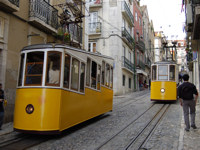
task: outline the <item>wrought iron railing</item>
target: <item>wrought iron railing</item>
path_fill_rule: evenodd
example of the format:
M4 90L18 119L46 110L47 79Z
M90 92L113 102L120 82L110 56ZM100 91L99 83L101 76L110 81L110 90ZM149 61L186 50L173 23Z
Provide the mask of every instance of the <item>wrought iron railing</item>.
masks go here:
M47 2L44 0L30 0L30 8L29 17L35 17L39 19L52 27L56 29L58 28L58 10L56 9Z
M144 70L145 68L145 64L140 60L139 59L139 64L137 64L137 66Z
M132 71L133 72L135 72L135 68L133 63L124 56L122 56L122 65L126 68Z
M101 33L101 22L96 22L92 23L89 23L89 34L94 34L99 33L97 34Z
M75 40L80 43L82 43L82 27L81 27L76 24L70 24L69 27L69 31L71 38L71 40Z
M122 4L122 11L125 11L129 17L132 23L134 24L134 19L133 15L130 10L130 9L125 1L123 1Z
M145 45L143 41L139 40L136 42L136 47L141 51L144 53L145 51Z
M130 34L126 29L125 27L122 27L122 37L126 38L127 41L133 46L134 46L134 40L132 36Z
M7 0L10 2L18 7L19 7L19 0Z

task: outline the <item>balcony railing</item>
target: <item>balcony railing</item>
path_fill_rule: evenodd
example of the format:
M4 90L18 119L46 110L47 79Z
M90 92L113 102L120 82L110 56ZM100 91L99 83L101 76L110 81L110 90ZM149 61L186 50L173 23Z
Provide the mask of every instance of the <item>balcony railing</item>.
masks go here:
M19 1L21 0L0 0L0 10L5 10L9 12L14 12L19 11Z
M10 2L14 5L18 7L19 7L19 0L7 0Z
M133 63L124 56L122 56L122 63L123 67L124 67L131 71L131 72L135 72L135 68Z
M101 34L101 22L95 22L93 23L89 23L89 34Z
M145 67L146 65L149 69L151 65L151 63L149 59L148 58L145 63Z
M125 18L126 16L128 20L133 26L134 24L134 18L132 13L131 13L130 9L125 1L123 1L122 4L122 12L125 16Z
M200 0L193 0L193 4L200 4Z
M137 64L137 68L138 67L144 70L145 69L145 65L140 59Z
M75 40L79 43L82 43L82 27L79 26L75 24L70 24L69 27L69 31L71 38L71 40Z
M90 0L89 4L91 8L92 7L102 7L102 0Z
M145 45L143 41L139 40L136 42L136 47L142 52L144 53L145 51Z
M130 34L126 29L125 27L122 27L122 37L123 37L128 41L126 42L132 46L134 46L134 40L132 36Z
M29 13L30 21L35 21L37 20L31 18L36 18L40 20L41 22L42 24L42 22L46 24L55 29L59 28L58 27L58 10L56 9L47 2L43 0L30 0L30 11ZM40 25L38 26L41 26L41 24L39 23Z

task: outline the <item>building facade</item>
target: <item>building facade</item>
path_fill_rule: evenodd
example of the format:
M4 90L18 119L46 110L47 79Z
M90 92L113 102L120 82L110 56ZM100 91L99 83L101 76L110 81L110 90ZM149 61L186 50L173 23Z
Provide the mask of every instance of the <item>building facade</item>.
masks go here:
M182 3L183 9L185 13L186 17L185 27L186 35L186 45L187 59L187 63L191 80L196 86L199 91L200 88L200 70L199 72L200 64L200 58L199 60L200 52L200 1L198 0L193 0L187 1L183 0Z
M139 1L134 0L133 11L134 18L135 24L134 32L135 40L135 55L136 73L137 73L136 80L136 86L138 90L140 90L144 89L144 83L146 79L147 81L147 73L145 71L145 49L144 36L143 29L144 31L144 26L143 22L142 13Z
M133 9L133 4L132 0L119 1L113 0L89 0L89 11L90 15L88 19L89 19L88 32L89 38L88 51L99 53L110 56L114 58L114 77L113 81L114 87L113 86L114 91L114 95L119 95L135 91L135 84L134 75L135 71L134 64L134 39L133 32L134 26Z

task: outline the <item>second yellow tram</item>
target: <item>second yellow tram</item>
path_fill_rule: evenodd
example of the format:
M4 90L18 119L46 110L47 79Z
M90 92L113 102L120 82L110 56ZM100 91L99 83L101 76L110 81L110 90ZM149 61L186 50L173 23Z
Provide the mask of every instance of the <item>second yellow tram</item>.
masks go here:
M33 45L23 48L21 52L21 60L19 72L18 87L17 85L14 119L14 129L23 132L50 133L59 133L64 130L77 124L104 113L112 110L113 100L113 59L110 57L104 56L100 54L93 53L63 45L47 44L42 44L40 45Z
M173 61L161 61L153 64L152 63L151 70L151 101L176 101L177 99L177 93L178 75L178 68L177 64Z

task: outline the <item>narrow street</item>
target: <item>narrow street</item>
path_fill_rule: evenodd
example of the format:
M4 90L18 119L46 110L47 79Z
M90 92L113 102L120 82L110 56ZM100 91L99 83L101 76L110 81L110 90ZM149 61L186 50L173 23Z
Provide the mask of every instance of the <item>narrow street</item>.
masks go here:
M147 90L121 96L114 97L114 106L113 111L100 116L80 124L65 131L61 135L55 136L50 135L45 137L44 135L38 136L32 135L30 145L26 145L21 143L28 143L27 138L20 140L16 140L14 144L8 143L10 144L2 149L8 149L14 147L22 148L23 145L27 148L31 150L42 149L49 150L53 149L62 150L60 149L67 150L94 150L100 149L109 150L114 149L112 150L137 149L178 149L180 146L180 133L182 116L182 112L179 103L166 103L150 102L150 92ZM15 136L20 134L14 132ZM4 134L4 144L6 141ZM16 141L20 141L19 145ZM3 138L1 135L0 139ZM35 143L32 141L36 141Z

